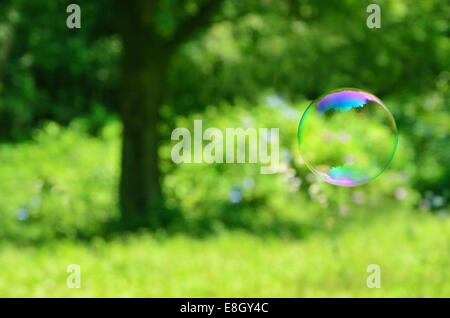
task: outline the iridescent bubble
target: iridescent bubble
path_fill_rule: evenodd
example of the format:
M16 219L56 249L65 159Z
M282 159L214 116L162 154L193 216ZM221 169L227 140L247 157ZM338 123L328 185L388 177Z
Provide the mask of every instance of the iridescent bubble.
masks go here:
M374 179L384 171L392 159L396 149L398 138L396 125L393 117L387 108L378 98L371 94L357 89L345 88L333 91L320 97L311 103L302 116L298 130L298 141L301 156L308 168L322 179L331 184L342 186L357 186L368 182Z

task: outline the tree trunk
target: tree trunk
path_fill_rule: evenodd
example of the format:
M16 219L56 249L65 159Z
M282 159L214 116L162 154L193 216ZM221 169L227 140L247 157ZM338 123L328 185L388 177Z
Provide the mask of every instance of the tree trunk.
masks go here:
M122 220L128 223L139 223L150 221L150 226L158 226L159 220L158 216L162 207L162 199L160 181L160 173L158 167L158 156L159 138L157 128L159 116L159 108L162 102L162 92L165 73L165 62L153 56L154 63L148 64L134 70L129 70L124 73L125 81L124 85L126 89L121 112L123 124L123 135L120 192L120 205L122 213Z
M162 41L151 33L140 8L133 10L127 7L121 29L123 48L122 82L121 89L120 113L123 124L123 137L120 188L120 203L122 223L126 227L149 226L153 228L160 226L161 214L163 209L163 205L158 164L158 156L159 138L157 128L160 107L163 102L165 82L169 59L169 55Z
M171 57L180 45L186 41L198 31L206 28L211 22L212 15L220 6L223 0L213 0L207 1L199 7L196 14L180 22L178 27L170 39L165 39L155 32L155 11L158 7L158 0L135 0L131 1L115 0L114 4L123 45L123 56L120 112L123 123L123 134L122 157L120 188L120 204L122 223L125 227L134 228L144 225L154 228L164 225L162 220L170 220L164 205L160 182L160 172L158 166L158 156L159 138L157 128L159 120L159 110L164 100L165 82Z

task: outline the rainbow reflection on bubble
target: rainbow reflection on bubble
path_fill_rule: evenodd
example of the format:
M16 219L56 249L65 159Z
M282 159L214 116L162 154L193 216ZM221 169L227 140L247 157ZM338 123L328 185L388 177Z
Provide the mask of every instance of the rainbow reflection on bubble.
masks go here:
M344 88L323 95L309 105L301 118L298 130L298 141L301 155L308 168L322 179L331 184L341 186L357 186L368 182L379 176L386 168L392 159L396 149L398 137L396 125L393 117L387 108L378 98L371 94L357 89L349 88Z

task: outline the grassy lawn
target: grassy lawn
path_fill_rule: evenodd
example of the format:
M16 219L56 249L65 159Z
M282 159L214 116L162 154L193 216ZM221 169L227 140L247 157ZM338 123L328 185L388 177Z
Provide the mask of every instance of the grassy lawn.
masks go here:
M319 233L302 240L291 240L275 238L263 238L237 232L201 239L183 236L167 237L139 234L106 242L99 239L89 243L65 241L45 244L41 247L24 247L3 243L0 251L0 297L176 297L314 297L318 296L345 297L399 296L410 297L450 297L450 219L416 211L412 212L399 212L374 216L353 224L338 233L334 231ZM369 264L379 264L381 268L381 289L370 289L365 285L368 274L365 270ZM81 289L69 289L66 285L68 264L79 264L81 268Z

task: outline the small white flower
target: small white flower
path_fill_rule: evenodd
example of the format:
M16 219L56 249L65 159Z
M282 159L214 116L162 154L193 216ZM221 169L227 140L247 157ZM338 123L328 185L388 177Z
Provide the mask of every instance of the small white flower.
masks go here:
M396 189L394 194L396 199L398 200L402 200L406 198L407 194L407 190L405 188L401 187Z

